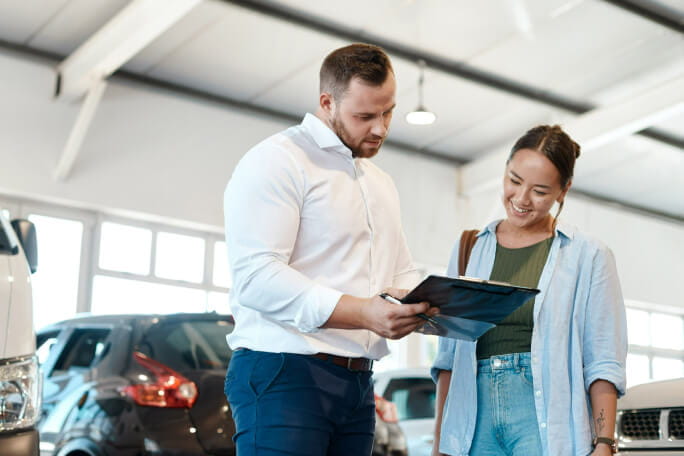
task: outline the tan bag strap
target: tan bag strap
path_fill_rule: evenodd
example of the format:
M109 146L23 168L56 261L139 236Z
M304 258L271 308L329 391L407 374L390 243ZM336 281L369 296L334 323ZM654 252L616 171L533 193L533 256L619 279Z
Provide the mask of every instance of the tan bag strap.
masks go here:
M462 234L460 239L459 258L459 275L464 276L474 244L476 243L477 237L479 230L464 230Z

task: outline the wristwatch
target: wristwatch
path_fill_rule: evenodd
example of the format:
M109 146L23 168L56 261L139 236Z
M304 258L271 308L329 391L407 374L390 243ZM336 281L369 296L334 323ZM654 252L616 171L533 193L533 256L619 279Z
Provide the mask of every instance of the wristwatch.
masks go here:
M592 443L593 447L595 447L599 444L603 443L609 445L612 454L616 454L618 450L617 447L616 441L612 438L606 437L595 437Z

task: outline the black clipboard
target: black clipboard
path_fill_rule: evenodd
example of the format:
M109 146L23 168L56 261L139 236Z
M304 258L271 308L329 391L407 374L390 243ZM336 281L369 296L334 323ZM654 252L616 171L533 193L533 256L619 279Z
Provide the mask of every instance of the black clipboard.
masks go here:
M417 331L422 333L467 340L475 340L541 291L537 289L518 286L505 283L465 277L453 278L432 275L429 276L400 301L404 303L413 303L425 301L440 308L440 314L433 317L434 322L428 322Z

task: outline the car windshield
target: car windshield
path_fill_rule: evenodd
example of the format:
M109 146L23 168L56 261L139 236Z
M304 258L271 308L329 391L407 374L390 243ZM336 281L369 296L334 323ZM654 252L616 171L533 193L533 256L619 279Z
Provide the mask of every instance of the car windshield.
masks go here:
M148 328L137 349L151 358L177 371L182 371L204 369L218 369L225 370L229 363L232 353L227 343L226 337L233 329L233 324L226 320L200 320L198 321L163 321Z
M431 378L395 378L390 381L384 393L384 398L394 403L397 407L399 421L404 420L428 418L433 418L435 414L435 385Z

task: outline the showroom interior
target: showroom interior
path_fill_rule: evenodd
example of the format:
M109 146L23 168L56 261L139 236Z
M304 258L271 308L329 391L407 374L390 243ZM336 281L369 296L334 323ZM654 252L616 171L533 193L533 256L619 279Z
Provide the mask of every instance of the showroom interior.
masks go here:
M39 0L1 0L0 13L0 209L6 219L25 218L36 224L40 268L32 276L35 330L82 313L104 314L208 312L229 315L230 274L224 237L223 194L235 166L247 150L265 138L294 124L318 106L318 66L330 50L358 41L381 45L392 58L397 81L396 107L388 141L373 161L393 178L400 196L403 227L413 259L423 274L444 275L453 244L464 229L482 228L488 221L505 216L501 203L500 181L510 147L518 136L537 123L561 124L583 147L561 219L602 240L615 255L627 312L628 331L627 386L684 377L684 29L684 4L679 0L502 0L479 2L460 0L350 0L343 3L296 0ZM378 373L407 368L428 369L438 348L435 337L415 334L390 343L392 354L374 365ZM437 116L432 124L412 125L405 119L420 104Z

